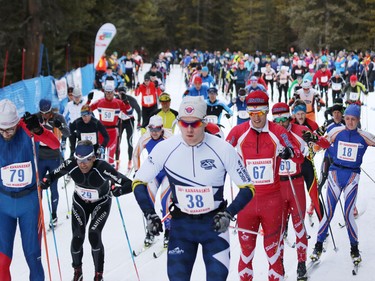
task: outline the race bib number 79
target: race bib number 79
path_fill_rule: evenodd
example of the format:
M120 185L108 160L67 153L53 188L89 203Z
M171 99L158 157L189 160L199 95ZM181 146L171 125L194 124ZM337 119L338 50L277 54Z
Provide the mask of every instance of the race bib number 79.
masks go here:
M214 210L214 201L212 187L210 186L186 186L176 185L175 189L177 198L181 211L188 214L202 214L207 213Z
M30 161L29 162L17 163L6 166L1 168L1 179L4 185L8 187L15 188L22 188L32 183L32 165Z

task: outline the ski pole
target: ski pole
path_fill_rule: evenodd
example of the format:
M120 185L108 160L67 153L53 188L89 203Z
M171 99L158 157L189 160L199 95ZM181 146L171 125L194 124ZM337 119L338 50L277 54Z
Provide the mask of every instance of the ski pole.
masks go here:
M302 212L299 201L296 194L293 182L292 181L292 177L291 179L289 168L285 165L288 176L288 177L292 191L294 198L296 202L298 214L303 227L306 234L307 239L309 239L312 237L308 234L307 229L305 225L304 218L304 217L302 214Z
M237 231L247 233L256 235L260 235L263 236L264 234L260 232L253 231L248 229L241 228L234 226L229 226L229 228L231 228Z
M133 250L131 246L128 234L125 223L123 216L123 215L120 204L118 197L116 197L116 200L118 208L122 222L123 227L125 234L127 240L128 246L133 263L137 277L138 281L140 281L139 273L137 267L133 253Z
M41 226L41 230L43 234L47 262L48 268L48 272L50 281L52 281L51 270L49 257L48 246L47 242L45 225L44 220L44 216L42 198L41 196L42 192L41 188L39 184L39 177L38 164L36 154L36 148L34 136L35 135L31 134L31 138L33 153L34 162L35 170L35 174L37 187L39 206L39 216L38 231L39 229L39 225Z
M67 191L67 189L66 176L63 176L64 186L65 194L66 196L67 210L66 218L69 219L71 213L69 201Z
M375 183L375 181L361 166L361 169L370 180L374 183Z
M334 250L337 251L338 249L335 242L333 234L330 223L329 222L328 226L332 241L333 242ZM324 212L327 217L327 221L328 219L328 214L326 208L324 199L322 195L320 194L321 199L323 204L323 208Z
M55 227L52 222L50 225L50 228L51 226L53 236L55 249L57 262L59 272L60 280L61 281L62 281L62 277L60 263L59 255L58 250L56 236L55 231ZM52 220L52 214L51 201L50 201L48 189L46 189L46 194L48 205L49 210L50 214L50 220Z

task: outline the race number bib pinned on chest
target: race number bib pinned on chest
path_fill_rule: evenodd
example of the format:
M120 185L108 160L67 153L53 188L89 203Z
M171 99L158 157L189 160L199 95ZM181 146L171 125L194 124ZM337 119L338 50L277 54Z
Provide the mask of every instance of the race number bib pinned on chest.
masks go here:
M101 121L109 122L113 122L115 117L115 110L113 109L103 108L101 111Z
M246 162L246 167L249 173L251 178L255 185L262 185L271 184L274 182L274 178L273 159L271 158L266 158L264 159L247 159Z
M204 214L214 210L214 202L213 191L211 186L186 186L176 185L175 189L177 198L181 211L188 214Z
M153 105L155 103L154 100L154 96L152 95L145 95L147 96L143 96L143 100L144 104L149 105Z
M93 202L99 200L99 194L98 190L92 189L83 188L78 186L76 186L75 189L75 191L83 200Z
M94 145L97 144L97 138L96 133L92 132L94 133L81 133L81 140L87 140L91 141Z
M355 162L356 162L357 158L359 144L357 143L352 143L340 141L338 143L337 158L344 161Z
M349 97L350 100L359 100L359 93L357 92L350 92Z
M208 115L204 118L206 119L208 123L212 123L217 124L218 122L218 117L215 115Z
M326 83L328 80L328 76L322 76L321 78L321 82L324 83Z
M32 165L30 161L29 162L17 163L6 166L1 168L1 179L3 183L3 185L8 187L15 188L21 188L25 187L30 184L31 184L32 180Z
M279 171L279 175L282 176L288 176L288 172L289 170L289 175L294 175L297 171L296 167L296 163L290 160L291 159L286 160L282 159L280 163Z
M342 86L342 84L340 83L332 83L332 90L337 91L341 90Z
M249 118L249 114L248 112L244 110L240 110L239 112L238 110L238 117L241 119L249 119L250 117Z

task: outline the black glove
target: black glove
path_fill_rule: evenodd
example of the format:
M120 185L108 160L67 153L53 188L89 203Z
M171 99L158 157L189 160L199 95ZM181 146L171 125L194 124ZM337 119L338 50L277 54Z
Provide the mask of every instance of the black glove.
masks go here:
M43 132L43 128L40 124L38 118L36 114L31 114L28 112L27 111L23 117L23 118L27 128L30 132L35 134L37 135L41 135Z
M308 142L312 142L316 143L318 140L318 136L314 135L311 131L303 131L303 133L302 137L305 142L310 143Z
M91 101L93 99L94 93L95 92L90 92L88 95L88 100Z
M226 113L225 116L228 120L229 119L231 118L231 115L228 113Z
M187 90L182 94L185 96L189 94L189 90Z
M163 230L162 225L161 218L160 220L159 216L154 212L152 213L145 214L147 226L146 225L147 230L150 234L158 236Z
M55 127L59 129L62 129L62 122L60 120L56 119L55 118L53 122L54 126Z
M99 146L96 152L96 155L100 158L105 158L103 157L105 153L105 148L103 146Z
M322 126L320 126L316 131L316 132L319 136L323 136L325 134L326 128L324 125Z
M115 186L117 185L113 186L111 191L113 195L113 196L118 197L122 195L123 195L123 191L121 186Z
M44 190L49 188L51 184L51 180L50 175L46 175L40 182L40 184L39 182L41 188Z
M292 148L288 147L285 147L282 152L279 153L279 157L285 160L292 158L294 153L293 152Z
M136 85L136 87L137 89L140 85L139 81Z
M213 219L213 229L217 232L221 233L226 232L230 224L230 221L235 221L231 214L230 215L227 211L223 211L216 214Z

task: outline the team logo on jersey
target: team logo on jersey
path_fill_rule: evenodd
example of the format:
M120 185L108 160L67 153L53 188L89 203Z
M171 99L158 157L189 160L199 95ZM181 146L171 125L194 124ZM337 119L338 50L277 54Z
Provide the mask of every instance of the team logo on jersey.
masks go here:
M213 168L217 168L214 163L214 160L212 159L206 159L201 161L201 166L203 169L210 170Z

